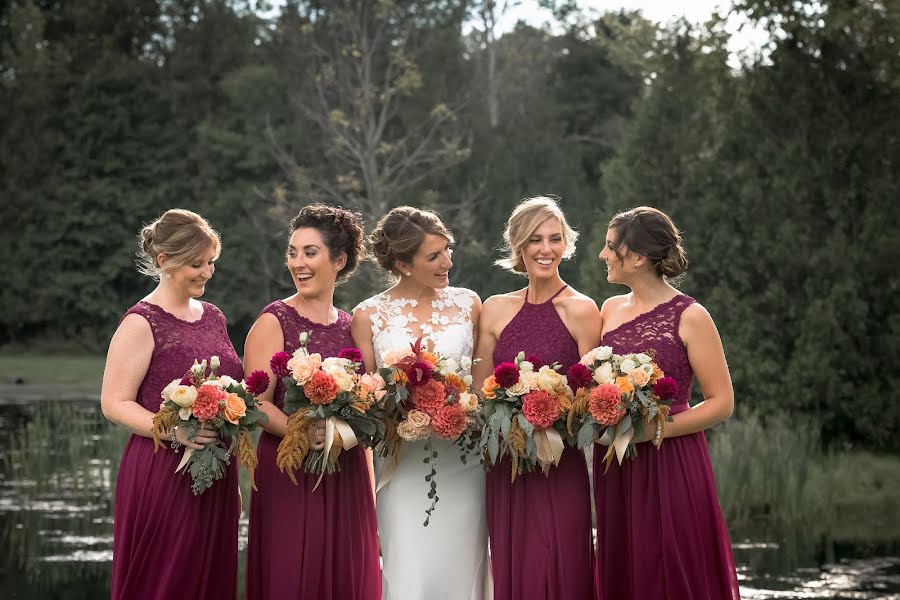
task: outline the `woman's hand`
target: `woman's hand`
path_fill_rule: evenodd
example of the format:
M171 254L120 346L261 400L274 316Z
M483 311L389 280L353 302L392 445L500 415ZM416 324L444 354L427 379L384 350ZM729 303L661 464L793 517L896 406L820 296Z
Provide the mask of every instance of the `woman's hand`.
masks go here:
M202 450L206 445L217 442L219 437L219 432L206 422L203 422L192 438L188 438L189 428L180 426L175 429L174 440L178 443L186 447L196 450Z
M322 450L324 447L326 421L321 419L313 422L309 425L308 432L308 437L311 443L310 448L313 450Z

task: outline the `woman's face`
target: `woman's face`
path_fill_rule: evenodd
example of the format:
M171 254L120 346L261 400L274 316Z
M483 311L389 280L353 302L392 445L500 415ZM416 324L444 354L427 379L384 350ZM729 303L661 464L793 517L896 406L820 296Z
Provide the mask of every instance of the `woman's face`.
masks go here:
M215 261L218 256L218 251L212 246L200 256L184 264L169 270L165 270L166 255L160 255L159 262L165 273L166 282L184 295L193 298L201 297L205 292L205 285L212 277L215 271Z
M339 257L333 260L320 231L312 227L302 227L295 230L291 235L286 255L286 264L296 288L299 294L305 297L315 297L333 293L338 273L346 264L346 255L342 253Z
M434 234L427 234L410 262L397 261L396 265L403 277L425 286L437 289L449 286L449 271L453 265L451 258L453 250L448 240L442 236Z
M521 253L522 259L529 278L548 278L556 276L567 247L562 225L557 217L549 217L540 224L531 235Z

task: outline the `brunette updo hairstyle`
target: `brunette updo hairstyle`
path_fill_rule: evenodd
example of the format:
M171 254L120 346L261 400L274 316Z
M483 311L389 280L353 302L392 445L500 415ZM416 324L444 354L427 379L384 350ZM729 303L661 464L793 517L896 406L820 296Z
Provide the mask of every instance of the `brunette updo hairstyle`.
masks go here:
M346 254L347 260L345 266L338 272L336 281L341 282L347 279L355 270L359 262L365 255L364 231L361 216L357 213L345 209L324 204L317 203L305 206L291 221L290 228L290 234L301 228L313 228L319 231L328 250L331 260L335 261L342 253Z
M670 279L678 278L687 270L688 262L680 233L669 216L656 208L642 206L614 215L608 226L616 232L613 250L619 259L623 259L620 249L624 246L629 250L647 257L658 275Z
M399 276L396 261L410 262L427 235L431 234L443 237L451 244L455 239L436 213L408 206L401 206L393 209L379 221L369 237L372 253L379 266L385 271Z
M144 226L138 235L137 263L140 272L158 280L163 272L168 272L198 259L212 247L217 257L220 252L221 244L219 235L202 216L189 210L181 209L170 209L149 225ZM158 263L158 254L165 254L167 258L163 267Z

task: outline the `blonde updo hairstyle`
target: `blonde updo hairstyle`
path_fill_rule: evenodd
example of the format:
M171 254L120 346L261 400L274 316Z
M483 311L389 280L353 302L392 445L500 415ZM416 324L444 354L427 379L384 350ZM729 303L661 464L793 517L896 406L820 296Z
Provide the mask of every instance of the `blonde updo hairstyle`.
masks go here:
M516 274L527 275L522 253L527 246L531 237L541 224L549 218L556 218L560 223L566 246L562 259L567 259L574 256L578 234L568 223L556 200L550 197L538 196L523 200L516 206L508 220L506 228L503 234L503 243L500 249L507 255L495 262L495 264Z
M667 279L676 279L686 272L688 264L686 253L682 245L682 236L669 216L656 208L641 206L615 215L609 223L609 228L615 231L615 241L613 249L619 259L624 260L620 249L624 246L628 250L647 257L654 269L656 274Z
M144 226L138 236L137 264L140 272L159 281L162 272L169 272L181 266L195 261L211 248L215 251L217 258L221 250L221 243L219 235L202 216L189 210L181 209L170 209L149 225ZM158 254L165 254L167 258L164 268L158 262Z
M383 270L396 276L400 274L396 266L397 261L412 263L413 257L428 234L441 236L451 243L455 242L453 236L436 213L408 206L401 206L393 209L379 220L369 237L372 255L377 263Z

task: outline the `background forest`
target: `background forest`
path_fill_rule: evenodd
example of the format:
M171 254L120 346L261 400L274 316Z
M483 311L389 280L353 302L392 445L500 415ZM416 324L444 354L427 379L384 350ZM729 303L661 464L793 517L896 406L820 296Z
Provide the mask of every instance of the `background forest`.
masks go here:
M19 0L0 4L0 345L3 353L60 351L102 353L122 313L153 287L134 267L137 230L166 209L181 206L201 212L222 233L224 249L207 298L225 310L237 348L261 307L293 290L282 264L288 221L306 202L319 200L357 209L371 222L395 205L410 204L437 210L457 236L453 284L472 288L484 297L525 283L491 266L508 212L524 196L555 194L581 237L577 256L564 266L564 279L599 301L616 292L596 258L613 212L645 203L663 209L683 228L691 265L681 288L707 306L720 328L734 379L738 412L808 418L826 447L900 451L900 323L898 205L900 174L900 2L852 0L802 3L786 0L739 0L732 9L769 30L770 42L737 67L729 60L725 22L655 24L634 13L591 14L568 2L555 2L553 27L498 29L503 4L488 0L286 2L277 9L235 0ZM339 289L337 301L346 310L385 284L370 268Z

